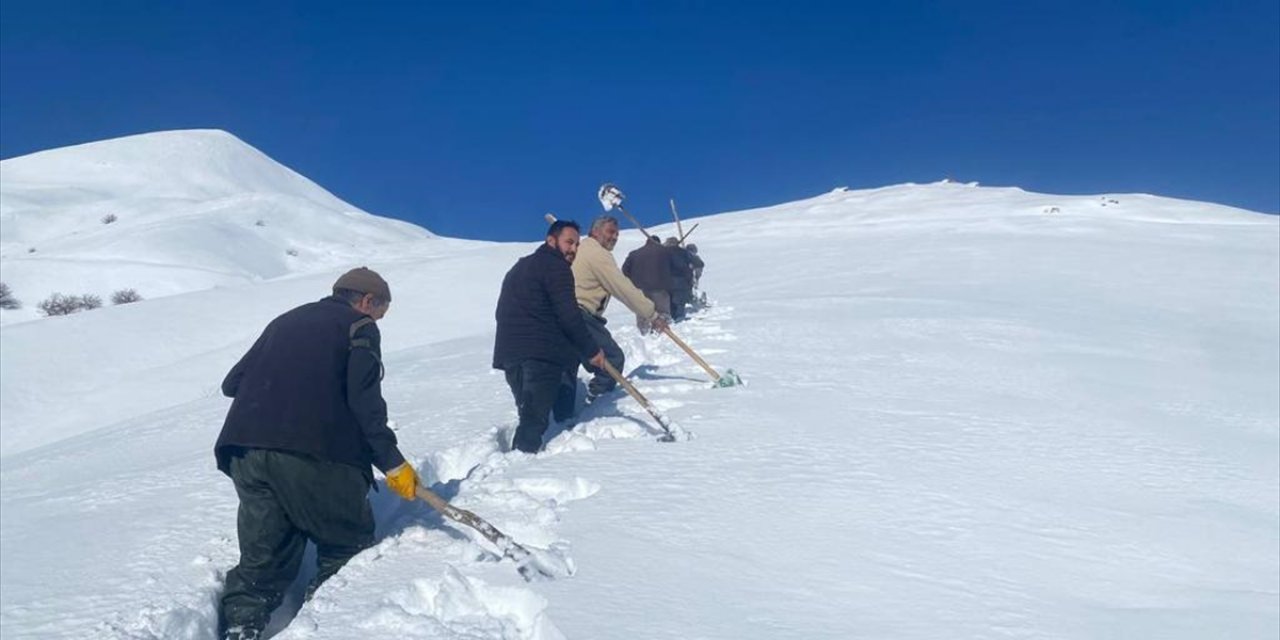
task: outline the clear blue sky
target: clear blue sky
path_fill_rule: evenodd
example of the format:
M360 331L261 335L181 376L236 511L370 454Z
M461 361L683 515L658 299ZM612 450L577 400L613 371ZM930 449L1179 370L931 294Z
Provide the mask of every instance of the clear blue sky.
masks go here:
M528 239L539 235L546 210L585 221L600 211L593 195L601 181L617 182L628 193L630 208L648 222L667 219L666 198L674 196L685 215L767 205L817 194L840 185L857 188L945 177L1059 193L1144 192L1219 202L1267 212L1280 211L1280 2L1181 2L773 2L479 3L457 2L83 2L0 0L0 157L134 133L177 128L224 128L363 209L416 222L444 235L490 239Z

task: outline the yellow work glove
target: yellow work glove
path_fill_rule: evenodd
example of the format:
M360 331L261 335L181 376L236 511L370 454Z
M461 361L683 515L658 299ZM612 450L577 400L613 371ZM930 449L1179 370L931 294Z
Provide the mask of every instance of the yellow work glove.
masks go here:
M387 487L404 499L412 501L416 498L416 488L418 484L418 476L410 463L406 462L385 473Z

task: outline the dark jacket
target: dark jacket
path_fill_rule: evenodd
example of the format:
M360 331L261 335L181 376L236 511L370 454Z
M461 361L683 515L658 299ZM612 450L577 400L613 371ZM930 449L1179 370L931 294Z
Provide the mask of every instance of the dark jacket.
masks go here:
M656 242L648 241L641 247L631 252L623 263L622 271L639 289L647 291L654 290L668 290L673 288L672 269L672 263L667 248Z
M370 463L387 472L404 462L394 433L387 427L387 409L380 390L381 377L380 334L374 321L340 298L330 297L295 308L276 318L223 380L222 392L234 399L214 449L219 469L228 474L230 458L243 449L256 448L288 451L319 459L357 466L371 479Z
M575 299L574 280L570 265L558 250L544 244L533 253L518 260L504 278L495 314L497 326L492 367L502 369L528 359L534 359L569 366L588 360L600 350L589 333Z
M693 267L692 254L682 247L662 247L667 253L672 274L672 290L684 290L691 289L693 278Z

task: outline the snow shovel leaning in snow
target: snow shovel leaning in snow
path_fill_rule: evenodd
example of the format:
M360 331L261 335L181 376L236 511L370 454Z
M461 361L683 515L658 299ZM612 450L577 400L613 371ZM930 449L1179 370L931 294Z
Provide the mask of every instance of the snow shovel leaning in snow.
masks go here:
M552 579L572 575L574 571L572 563L551 553L538 550L531 550L521 545L472 512L452 505L430 490L420 484L416 487L416 496L447 518L472 528L496 546L504 556L514 561L517 566L517 570L524 579L531 582L538 579Z
M727 369L724 375L720 374L713 368L688 345L673 332L672 328L666 327L663 332L682 349L711 376L715 388L722 388L745 384L740 376L731 369Z
M648 412L664 431L664 435L659 438L659 442L675 442L677 438L670 420L657 411L647 399L624 377L618 371L613 365L606 361L603 366L610 376L619 384Z

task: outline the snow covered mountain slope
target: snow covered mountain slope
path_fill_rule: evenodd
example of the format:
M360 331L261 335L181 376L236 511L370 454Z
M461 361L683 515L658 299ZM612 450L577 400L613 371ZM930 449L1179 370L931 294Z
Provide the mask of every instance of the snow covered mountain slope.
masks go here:
M0 322L37 319L36 304L54 292L69 294L93 293L106 300L113 291L132 287L148 298L337 268L368 256L393 255L400 244L432 238L430 233L411 224L366 214L224 131L194 130L146 134L52 150L0 162L0 272L25 308L0 312Z
M385 272L398 296L383 325L388 403L405 451L440 492L530 546L566 548L578 571L571 579L527 584L478 537L384 491L372 495L381 538L299 609L296 590L272 629L277 638L612 639L1276 637L1280 620L1280 219L1218 206L1137 195L1069 197L937 183L837 192L775 207L701 218L696 240L708 265L703 283L715 305L676 329L717 368L735 367L748 386L711 390L703 372L665 338L641 337L616 301L609 315L635 384L695 439L660 445L647 415L623 394L584 407L575 427L558 430L540 456L506 453L499 444L516 420L509 393L489 364L493 308L501 275L530 245L471 243L369 263ZM193 293L46 321L4 326L0 435L0 634L5 638L210 638L221 574L235 562L235 491L213 467L211 448L229 402L214 393L222 376L270 317L325 292L338 270ZM625 230L618 257L639 245L638 233Z

